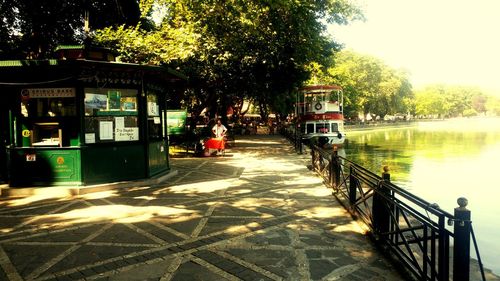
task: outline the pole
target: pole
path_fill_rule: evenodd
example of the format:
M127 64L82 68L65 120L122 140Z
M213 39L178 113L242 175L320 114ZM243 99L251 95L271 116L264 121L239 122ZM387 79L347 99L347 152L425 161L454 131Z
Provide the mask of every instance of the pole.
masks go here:
M389 232L390 224L389 225L390 219L389 205L389 200L385 198L390 197L390 190L382 183L385 182L390 182L390 175L388 166L384 166L382 176L383 181L379 185L375 191L373 198L372 215L373 213L373 225L375 233L379 235L385 233Z
M295 134L294 143L296 151L297 151L298 147L297 145L298 135L299 124L298 111L298 90L296 90L295 95L295 130Z
M332 188L336 191L337 182L336 181L336 169L335 171L337 152L335 145L334 147L332 155L331 153L330 164L330 184Z
M350 207L354 214L354 208L356 201L357 190L358 184L358 180L354 174L354 169L352 165L350 166L349 179L349 199Z
M336 190L339 185L340 185L340 179L341 169L340 160L338 155L337 146L333 146L332 163L333 167L334 183L335 183L333 186Z
M457 199L458 206L454 211L455 220L454 229L454 233L453 262L453 281L469 281L470 267L470 253L471 217L471 212L466 207L468 204L468 200L463 197Z

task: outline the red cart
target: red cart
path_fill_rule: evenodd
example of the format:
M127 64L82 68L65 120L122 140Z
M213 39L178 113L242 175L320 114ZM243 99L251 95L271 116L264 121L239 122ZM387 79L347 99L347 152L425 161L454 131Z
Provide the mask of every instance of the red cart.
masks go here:
M223 156L225 153L225 141L224 137L220 137L218 138L211 138L206 141L205 142L204 144L206 151L207 149L210 156L210 153L211 155L210 150L214 150L214 149L221 152Z

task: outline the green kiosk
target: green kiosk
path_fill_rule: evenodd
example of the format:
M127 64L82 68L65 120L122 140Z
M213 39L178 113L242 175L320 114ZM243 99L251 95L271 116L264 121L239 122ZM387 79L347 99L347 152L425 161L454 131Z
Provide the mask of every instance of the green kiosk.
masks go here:
M0 61L0 94L2 101L0 108L0 134L2 149L0 153L0 180L7 183L12 187L23 186L89 185L149 178L169 172L168 147L166 125L167 98L184 88L186 77L180 73L165 67L115 62L113 53L105 49L76 46L67 46L56 49L56 60Z

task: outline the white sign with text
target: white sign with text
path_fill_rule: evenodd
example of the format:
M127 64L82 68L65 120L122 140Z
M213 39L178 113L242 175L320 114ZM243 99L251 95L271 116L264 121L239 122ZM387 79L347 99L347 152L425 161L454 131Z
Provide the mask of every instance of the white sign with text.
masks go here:
M139 128L137 127L133 127L127 128L129 127L126 127L122 128L115 128L115 141L134 141L139 140Z

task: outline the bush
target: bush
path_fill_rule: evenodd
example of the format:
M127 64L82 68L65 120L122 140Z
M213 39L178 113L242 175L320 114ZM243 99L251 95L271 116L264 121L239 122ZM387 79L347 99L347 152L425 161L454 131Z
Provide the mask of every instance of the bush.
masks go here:
M464 117L468 117L477 116L478 115L477 111L471 108L469 109L467 109L463 111L463 115Z

